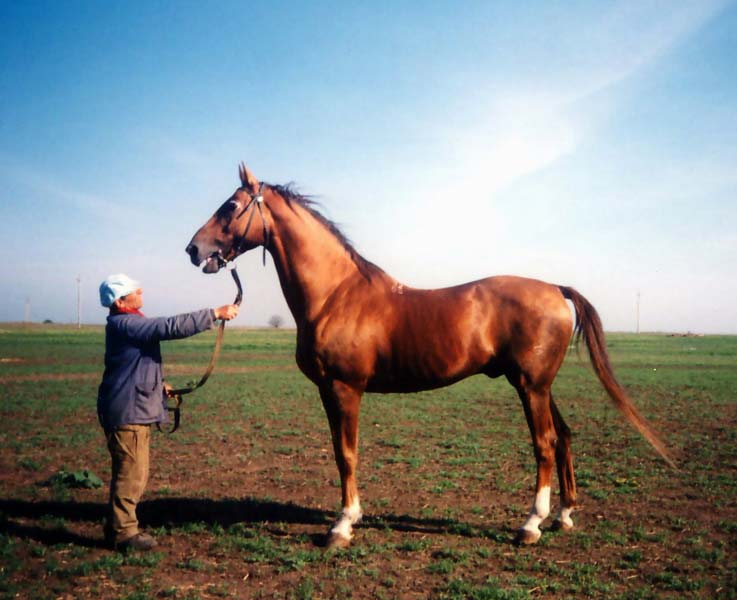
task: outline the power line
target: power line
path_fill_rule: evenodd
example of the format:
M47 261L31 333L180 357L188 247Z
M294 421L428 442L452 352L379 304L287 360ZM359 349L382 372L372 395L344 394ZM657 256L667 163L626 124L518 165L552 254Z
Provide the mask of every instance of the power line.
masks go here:
M77 326L79 330L81 327L81 275L78 275L76 279L77 285Z
M636 333L639 334L640 332L640 304L641 294L639 290L638 291L636 297L637 297L636 306Z

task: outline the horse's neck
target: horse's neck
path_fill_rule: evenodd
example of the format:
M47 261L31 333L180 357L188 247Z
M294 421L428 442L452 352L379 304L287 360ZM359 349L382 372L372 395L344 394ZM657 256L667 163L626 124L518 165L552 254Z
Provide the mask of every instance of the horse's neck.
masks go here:
M294 201L290 207L280 196L270 207L273 222L274 234L270 249L286 301L297 323L308 322L317 315L332 292L345 280L358 272L357 267L344 246L323 224L306 209Z

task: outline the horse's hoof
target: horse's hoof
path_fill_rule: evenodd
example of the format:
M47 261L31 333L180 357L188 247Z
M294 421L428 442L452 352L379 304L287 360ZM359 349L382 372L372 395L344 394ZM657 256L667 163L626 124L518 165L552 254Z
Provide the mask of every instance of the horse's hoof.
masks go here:
M351 539L337 532L329 532L326 543L326 548L330 550L346 548L350 546Z
M534 544L538 542L542 534L539 530L535 531L530 530L521 528L517 532L517 534L514 540L514 545L530 545Z
M572 530L574 526L572 522L569 523L559 519L555 519L551 525L551 531L568 531Z

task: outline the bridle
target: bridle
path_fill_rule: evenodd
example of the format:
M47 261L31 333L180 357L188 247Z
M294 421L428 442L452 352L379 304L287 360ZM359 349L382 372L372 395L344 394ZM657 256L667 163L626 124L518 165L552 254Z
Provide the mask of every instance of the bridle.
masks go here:
M166 405L166 409L173 413L174 423L172 427L167 433L172 434L179 428L181 417L182 396L190 393L203 386L212 373L220 352L224 335L225 321L221 319L218 331L214 349L206 371L197 383L183 388L169 390L168 399L173 400L173 405ZM233 304L240 306L243 296L243 289L233 259L242 252L246 243L246 239L256 211L252 210L250 214L244 231L239 240L233 245L232 258L227 261L219 252L216 257L220 268L227 267L237 287L237 293ZM263 256L264 266L266 259L266 248L269 242L269 232L262 208L264 201L262 193L264 183L260 183L258 192L253 195L249 194L249 200L238 215L238 219L255 204L261 218L264 233ZM157 423L158 429L162 430L161 426Z
M240 218L255 204L261 218L263 229L264 242L263 243L263 254L262 261L265 266L266 260L266 250L269 243L270 234L268 228L263 212L264 199L262 191L265 183L261 182L257 194L249 194L249 200L236 218ZM235 242L232 249L232 253L234 257L242 253L246 243L247 235L249 231L256 211L252 210L250 214L244 231L239 240ZM220 255L218 255L218 260L221 267L225 266L230 262L226 260Z

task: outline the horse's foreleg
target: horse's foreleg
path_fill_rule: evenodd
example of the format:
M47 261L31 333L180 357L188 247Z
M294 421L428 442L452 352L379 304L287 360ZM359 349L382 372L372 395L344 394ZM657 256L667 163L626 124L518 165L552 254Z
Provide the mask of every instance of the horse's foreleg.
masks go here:
M557 443L555 448L558 477L560 488L560 511L553 524L553 529L568 530L573 529L573 522L570 516L576 504L576 487L571 448L571 432L559 412L551 396L551 409L557 436Z
M515 542L519 544L535 544L541 536L540 524L548 517L550 510L550 496L552 473L555 457L556 434L551 411L549 390L542 391L530 389L521 385L517 388L524 407L532 438L537 466L536 495L527 520L517 534Z
M342 496L342 512L329 533L327 543L328 547L343 547L348 546L352 537L353 526L361 519L363 513L360 504L355 473L358 460L358 421L361 392L341 382L334 381L320 387L320 395L329 421L335 457L341 480Z

